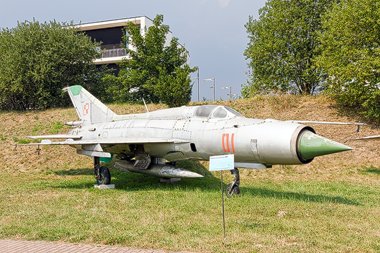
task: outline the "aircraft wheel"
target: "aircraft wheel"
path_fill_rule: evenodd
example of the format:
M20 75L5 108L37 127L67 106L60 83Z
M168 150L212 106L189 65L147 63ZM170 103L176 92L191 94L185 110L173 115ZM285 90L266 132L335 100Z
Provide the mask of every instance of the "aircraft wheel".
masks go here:
M228 184L225 191L227 198L230 198L235 196L239 194L240 194L240 190L238 186L235 184L234 183L233 187L231 191L232 183L231 183L229 184Z
M104 184L102 185L107 185L111 183L111 176L110 172L108 168L104 166L101 166L99 170L99 178L97 180L97 184L99 185Z

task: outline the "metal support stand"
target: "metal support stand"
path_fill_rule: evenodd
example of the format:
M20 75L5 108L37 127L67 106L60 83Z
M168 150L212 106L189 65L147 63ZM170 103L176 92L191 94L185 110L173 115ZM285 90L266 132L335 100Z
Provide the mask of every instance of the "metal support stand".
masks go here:
M223 224L224 236L224 240L226 240L225 225L225 219L224 204L224 197L223 182L223 176L222 172L223 172L221 169L220 173L221 171L221 184L222 200L222 204L223 220Z
M223 170L237 171L237 176L235 176L235 180L236 178L239 183L238 169L234 168L234 156L235 155L231 154L230 155L212 156L210 158L210 171L216 171L220 170L221 174L221 190L222 204L223 224L224 240L226 240L225 216L224 199L223 174ZM228 198L228 187L227 185L226 191L226 195ZM232 183L228 185L231 187ZM234 187L237 188L238 190L238 187Z
M99 173L100 163L100 158L98 157L94 157L94 173L95 179L99 179L100 174L99 176L100 171Z

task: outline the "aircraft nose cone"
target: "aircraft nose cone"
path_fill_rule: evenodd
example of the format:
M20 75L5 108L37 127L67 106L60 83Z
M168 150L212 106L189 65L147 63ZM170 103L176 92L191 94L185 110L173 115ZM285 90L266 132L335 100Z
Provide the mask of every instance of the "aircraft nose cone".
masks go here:
M299 147L299 151L302 157L307 160L315 157L344 151L352 150L352 148L337 142L328 139L321 136L317 135L310 131L305 131L300 138Z

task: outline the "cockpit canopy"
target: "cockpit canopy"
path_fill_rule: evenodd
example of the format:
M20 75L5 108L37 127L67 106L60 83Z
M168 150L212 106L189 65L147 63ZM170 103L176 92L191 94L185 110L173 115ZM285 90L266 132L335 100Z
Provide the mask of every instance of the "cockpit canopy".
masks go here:
M199 106L195 111L194 116L196 117L207 118L211 118L211 119L215 118L219 119L224 118L243 117L241 114L231 108L225 106L209 105L202 105L204 106Z

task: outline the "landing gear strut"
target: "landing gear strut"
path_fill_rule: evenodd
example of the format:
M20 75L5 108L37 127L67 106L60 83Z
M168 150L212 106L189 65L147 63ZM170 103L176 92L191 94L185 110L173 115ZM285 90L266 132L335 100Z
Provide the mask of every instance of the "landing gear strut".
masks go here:
M94 175L98 185L104 184L102 185L107 185L111 183L111 175L109 170L107 167L103 166L100 167L100 161L99 157L94 157Z
M230 198L236 195L240 194L240 188L239 190L240 180L239 171L237 168L233 168L235 169L231 170L231 174L235 175L234 176L234 179L232 183L228 184L226 188L226 194L227 198Z

